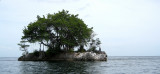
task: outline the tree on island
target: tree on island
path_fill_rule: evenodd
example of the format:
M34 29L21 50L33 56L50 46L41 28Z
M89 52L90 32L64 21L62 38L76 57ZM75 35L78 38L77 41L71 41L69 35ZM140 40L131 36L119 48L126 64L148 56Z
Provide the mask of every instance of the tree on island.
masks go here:
M78 47L78 51L84 52L85 51L86 51L84 47L85 47L91 42L94 44L96 44L96 46L94 46L94 49L92 48L94 50L97 49L95 48L101 44L101 43L99 39L98 40L93 39L92 35L93 33L93 27L89 28L88 27L84 22L82 19L78 18L78 13L77 15L71 14L69 14L69 11L63 10L53 14L49 14L46 16L40 17L38 14L37 19L35 22L31 22L28 26L23 29L23 34L25 35L21 37L23 38L21 39L26 40L31 43L39 42L40 44L40 52L41 50L41 44L47 47L48 48L46 52L46 53L51 55L57 53L64 51L65 52L70 52L74 51L74 48L77 47Z
M23 41L19 41L21 42L17 44L20 46L20 50L23 51L24 51L23 54L24 55L28 54L28 49L26 49L30 46L25 44L27 41L21 40Z

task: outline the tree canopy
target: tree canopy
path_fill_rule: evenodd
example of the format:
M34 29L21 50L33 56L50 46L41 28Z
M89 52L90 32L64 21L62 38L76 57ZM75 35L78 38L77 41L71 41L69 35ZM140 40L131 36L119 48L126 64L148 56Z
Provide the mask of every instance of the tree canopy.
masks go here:
M92 27L90 28L86 25L82 19L78 18L78 13L77 15L71 14L69 14L69 11L63 10L57 13L51 14L47 14L47 16L40 17L38 14L37 19L35 22L31 22L28 26L23 29L23 34L25 35L21 37L23 38L21 39L26 40L31 43L39 42L39 43L44 45L48 47L48 50L54 51L59 50L68 51L72 49L72 51L75 47L79 47L80 49L84 49L83 47L88 44L91 40L92 37L91 36L93 32ZM100 45L100 41L98 44Z
M21 42L17 44L20 46L20 50L25 52L22 54L24 55L28 54L27 47L29 47L29 45L24 44L28 41L21 40L23 41L19 41Z

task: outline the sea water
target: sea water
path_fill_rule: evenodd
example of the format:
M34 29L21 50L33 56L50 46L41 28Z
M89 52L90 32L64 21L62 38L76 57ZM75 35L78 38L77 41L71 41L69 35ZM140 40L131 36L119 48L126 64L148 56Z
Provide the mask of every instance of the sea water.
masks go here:
M2 57L0 59L0 74L65 74L63 73L72 74L160 74L160 56L141 57L135 56L137 57L130 57L123 56L119 57L108 57L108 61L86 61L88 62L80 61L53 61L55 62L47 61L17 61L18 58L14 58Z

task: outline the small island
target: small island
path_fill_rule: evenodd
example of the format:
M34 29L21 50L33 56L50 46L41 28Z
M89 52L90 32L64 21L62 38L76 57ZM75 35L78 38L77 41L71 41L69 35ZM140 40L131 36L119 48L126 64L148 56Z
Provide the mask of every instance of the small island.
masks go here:
M18 45L20 46L20 50L24 51L24 52L21 57L18 58L19 61L107 61L107 54L103 51L101 51L101 47L100 46L101 42L99 38L95 38L96 35L93 30L93 27L89 28L88 29L88 25L86 25L82 19L78 18L78 13L77 15L71 14L69 14L69 11L63 10L57 13L51 14L47 14L47 16L40 17L38 14L37 19L35 22L31 22L28 26L23 29L23 34L24 34L21 39L22 39ZM30 53L29 53L27 48L30 46L25 43L39 43L40 47L39 50L35 50L34 52ZM44 50L44 46L47 47L47 50ZM43 50L42 48L43 45Z

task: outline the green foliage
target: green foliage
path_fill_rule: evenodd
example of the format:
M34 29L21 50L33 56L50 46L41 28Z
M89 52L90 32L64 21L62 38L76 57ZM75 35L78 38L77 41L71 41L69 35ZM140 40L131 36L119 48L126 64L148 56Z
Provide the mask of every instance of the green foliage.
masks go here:
M96 41L96 46L99 47L100 47L101 42L98 37L95 41Z
M46 56L50 57L53 56L53 55L55 51L54 51L50 49L49 48L46 52Z
M36 50L33 52L34 56L38 57L39 55L39 51Z
M20 46L20 50L23 51L24 51L22 55L24 55L28 54L28 49L26 49L30 46L25 44L27 41L21 40L23 41L19 41L21 42L17 44Z
M30 46L25 44L27 41L21 40L23 41L19 41L21 42L17 44L20 46L20 50L25 51L28 49L26 48Z
M71 50L70 48L68 52L72 52L70 53L74 52L74 50L72 47Z
M88 43L91 39L92 38L91 35L93 32L92 28L88 28L88 27L84 22L82 19L78 18L78 13L77 15L71 14L69 14L69 11L63 10L61 11L57 12L59 13L49 14L47 15L42 17L38 15L37 16L37 20L35 22L31 22L28 26L23 29L23 32L24 36L22 36L22 39L24 39L30 42L31 43L39 42L39 43L44 45L48 47L49 48L46 52L46 54L50 56L54 54L56 54L62 51L62 50L65 51L73 52L75 47L80 47L79 51L82 52L86 51L83 47L88 44ZM96 44L98 45L101 43L99 42Z
M48 48L56 49L57 47L62 48L63 45L63 49L68 49L66 50L73 49L75 47L79 46L81 44L86 44L88 39L89 39L91 34L92 28L88 28L86 24L82 21L84 20L78 18L78 15L69 14L68 11L63 10L53 14L48 14L47 17L43 16L44 17L37 16L37 21L33 22L31 22L28 26L24 28L23 32L24 36L22 36L22 39L25 39L29 41L30 42L40 42L46 46L50 47Z
M94 46L91 47L91 49L90 47L88 51L92 51L95 52L96 51L96 47Z
M81 45L79 49L78 48L78 52L85 52L86 51L82 45Z
M96 48L97 49L98 46L100 49L101 40L100 42L99 38L95 38L97 39L93 38L97 35L94 33L91 34L90 43L90 47L88 51L90 51L97 52Z
M50 48L46 51L46 55L49 57L51 57L62 52L62 51L58 49L54 49Z

